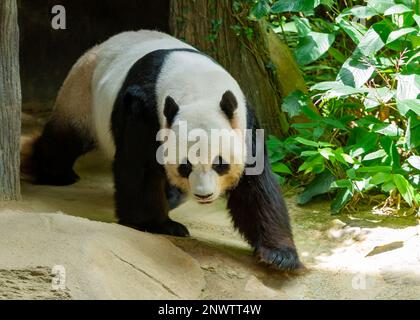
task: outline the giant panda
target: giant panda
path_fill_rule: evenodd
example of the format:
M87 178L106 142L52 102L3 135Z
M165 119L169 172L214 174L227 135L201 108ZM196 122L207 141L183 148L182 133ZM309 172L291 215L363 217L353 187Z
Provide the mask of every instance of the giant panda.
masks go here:
M53 112L42 133L26 146L30 151L22 161L23 171L31 176L36 184L63 186L75 183L79 178L72 168L78 157L95 149L100 149L113 161L116 213L120 224L142 231L184 237L189 235L187 228L169 218L168 212L179 205L187 195L202 204L209 204L224 196L235 227L251 245L260 261L283 270L293 270L302 268L294 242L286 206L270 167L265 146L262 150L265 170L259 175L245 175L246 163L230 163L230 158L217 157L206 164L192 163L188 159L175 163L161 164L156 155L163 142L157 139L158 131L165 129L175 129L183 122L188 124L188 130L198 129L208 132L214 129L234 130L257 129L259 124L240 87L233 77L213 59L187 44L169 35L155 31L141 31L121 33L94 47L84 54L71 69L59 92ZM243 137L247 142L241 156L255 152L255 139Z

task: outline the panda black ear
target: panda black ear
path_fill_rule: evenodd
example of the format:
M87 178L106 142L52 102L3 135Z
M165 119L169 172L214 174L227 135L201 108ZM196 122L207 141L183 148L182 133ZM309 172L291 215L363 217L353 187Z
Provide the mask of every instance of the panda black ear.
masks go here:
M141 115L145 108L146 96L144 92L140 86L136 85L133 85L128 87L124 95L123 101L124 105L127 109L128 112L132 115L137 116Z
M226 115L229 120L233 120L234 114L234 113L238 107L238 103L236 98L232 92L231 91L227 91L223 96L221 102L220 101L220 106L222 110Z
M164 116L166 117L168 125L168 127L171 127L179 111L179 107L178 105L172 97L168 96L166 99L165 103L164 112Z

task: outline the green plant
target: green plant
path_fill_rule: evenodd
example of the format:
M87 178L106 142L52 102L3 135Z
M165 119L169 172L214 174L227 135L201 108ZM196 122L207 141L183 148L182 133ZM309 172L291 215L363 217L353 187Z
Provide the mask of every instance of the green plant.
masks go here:
M283 101L282 109L291 119L299 115L304 115L308 122L292 124L293 134L283 141L270 136L268 146L274 172L279 176L280 183L305 186L305 190L299 196L299 202L303 204L320 194L333 194L332 213L338 213L364 199L371 199L376 193L387 195L380 202L381 208L399 209L402 204L410 208L404 212L414 213L420 206L420 77L419 73L420 45L418 1L402 0L336 1L324 0L276 1L275 0L241 1L250 7L250 19L266 19L272 23L273 28L291 47L311 89L310 95L295 91ZM319 109L319 115L310 108L312 102Z

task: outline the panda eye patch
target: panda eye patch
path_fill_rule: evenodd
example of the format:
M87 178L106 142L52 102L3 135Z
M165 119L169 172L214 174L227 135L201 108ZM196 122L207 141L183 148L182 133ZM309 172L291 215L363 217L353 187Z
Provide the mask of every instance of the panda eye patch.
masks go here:
M187 159L187 163L181 164L178 168L178 172L181 176L181 177L185 178L189 178L190 175L192 171L192 164Z
M217 156L219 157L216 157L213 163L213 167L212 165L213 170L217 172L220 176L221 175L227 174L230 170L230 164L228 164L221 156Z

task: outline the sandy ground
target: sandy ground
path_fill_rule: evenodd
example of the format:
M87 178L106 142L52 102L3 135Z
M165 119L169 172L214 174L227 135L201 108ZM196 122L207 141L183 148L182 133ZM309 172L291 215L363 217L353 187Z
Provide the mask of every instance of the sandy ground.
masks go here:
M189 202L171 213L172 218L188 226L193 237L182 239L145 234L116 225L113 210L113 187L108 164L97 154L92 154L78 161L77 170L83 179L76 185L62 188L38 186L23 183L23 200L15 203L0 203L0 298L71 299L123 298L136 299L148 298L251 299L420 299L420 228L415 217L395 218L366 214L331 216L327 202L319 201L304 207L298 206L292 196L287 198L297 246L308 271L298 276L286 275L257 263L250 248L232 228L223 201L211 206L202 206ZM54 278L50 271L59 257L69 273L65 290L51 290L50 283ZM45 217L55 222L47 228L44 223ZM160 260L170 254L172 259Z

